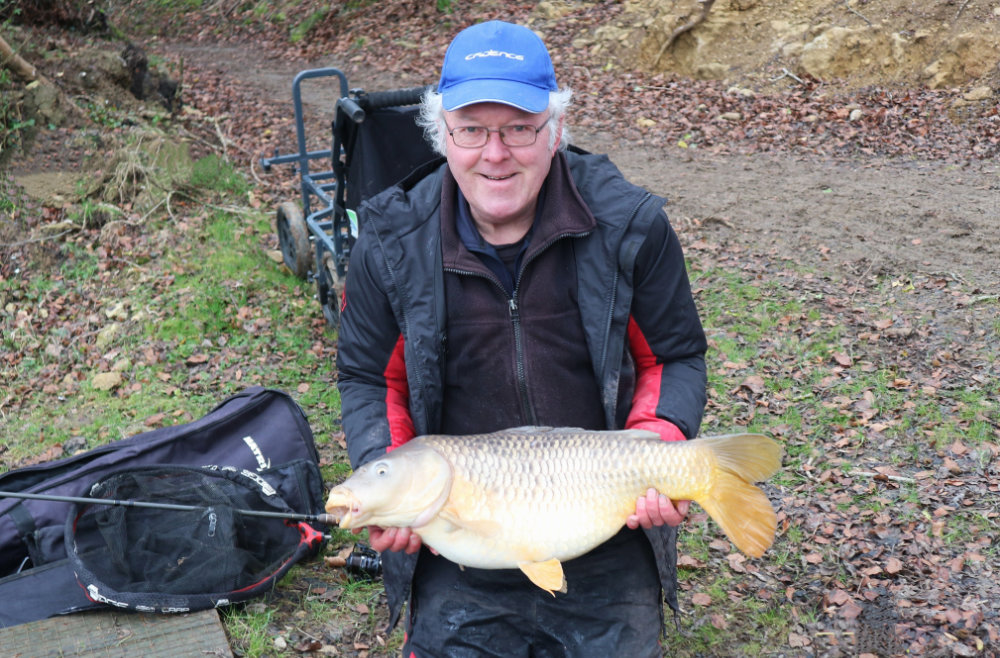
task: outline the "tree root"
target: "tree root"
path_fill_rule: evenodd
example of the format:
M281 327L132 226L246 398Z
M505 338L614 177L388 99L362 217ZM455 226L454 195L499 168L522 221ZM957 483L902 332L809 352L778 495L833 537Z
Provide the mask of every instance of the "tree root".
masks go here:
M679 36L691 30L703 22L704 22L710 10L714 4L715 0L697 0L701 6L701 10L699 15L674 30L660 49L654 62L658 65L665 52L669 49Z

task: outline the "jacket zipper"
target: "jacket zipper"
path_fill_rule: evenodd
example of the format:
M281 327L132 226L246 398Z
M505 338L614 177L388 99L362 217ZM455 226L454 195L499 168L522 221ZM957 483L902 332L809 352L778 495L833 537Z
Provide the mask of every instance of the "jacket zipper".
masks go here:
M494 276L474 271L446 267L445 271L464 276L476 276L490 281L507 299L507 304L514 338L515 350L515 372L521 409L526 424L531 425L537 424L535 420L535 414L528 395L522 331L517 298L518 283L520 276L518 272L518 278L515 282L513 295L508 295L506 290L498 279Z
M529 425L538 425L536 415L530 400L527 381L523 335L517 299L521 276L532 260L542 253L550 246L559 240L568 237L583 237L590 235L589 231L582 233L564 233L553 236L545 242L528 258L522 263L515 279L513 293L508 302L514 334L516 355L516 372L523 415Z
M529 398L527 384L522 330L517 299L517 288L515 284L514 295L510 297L508 304L513 327L516 357L516 373L518 384L519 396L521 403L522 413L528 425L537 425L535 414Z
M515 344L515 371L522 414L527 425L538 425L536 415L530 400L527 380L523 334L518 301L518 294L521 275L532 260L556 241L565 237L584 237L591 232L584 233L567 233L554 236L547 241L529 258L524 261L515 279L513 293L509 296L506 290L496 277L479 272L455 268L446 267L445 271L461 275L482 277L492 282L508 300L508 308ZM633 212L633 218L638 209L638 205Z

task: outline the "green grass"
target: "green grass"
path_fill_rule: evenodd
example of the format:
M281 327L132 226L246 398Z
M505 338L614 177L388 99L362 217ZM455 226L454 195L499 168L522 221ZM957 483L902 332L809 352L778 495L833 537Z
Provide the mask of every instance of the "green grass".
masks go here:
M957 509L937 520L932 514L937 505L924 497L925 484L918 481L885 485L862 473L879 466L894 467L905 475L933 468L940 462L928 458L948 451L956 441L975 451L980 472L986 472L992 455L985 445L996 441L998 380L984 370L975 383L950 381L929 389L921 383L937 365L921 363L918 340L896 349L889 338L871 340L871 318L884 318L899 295L912 294L919 282L905 278L885 282L874 293L851 300L851 309L836 313L823 305L826 299L785 284L780 277L754 278L743 272L694 263L691 267L693 289L711 347L707 356L710 400L702 433L713 434L743 429L776 435L786 447L783 468L769 483L775 503L798 490L805 506L816 500L832 502L832 516L863 521L888 513L897 521L925 524L943 544L961 552L968 542L989 532L989 520L980 508ZM823 610L787 601L778 587L763 601L751 594L770 588L754 578L732 571L723 554L709 544L723 535L710 521L704 526L688 523L680 536L680 552L706 564L700 569L681 569L681 605L689 617L684 636L668 635L671 655L757 655L771 647L784 645L789 632L799 632L804 619L823 617ZM794 517L795 508L767 555L756 563L763 573L774 570L795 573L804 565L802 545L810 543L815 530L805 526L806 517ZM853 580L832 543L819 550L830 587L851 587ZM933 336L933 312L922 311L907 318L912 327ZM988 340L976 343L973 357L984 363L996 362L996 343ZM834 479L820 481L817 476L827 470L849 477L853 487ZM708 594L712 603L702 608L690 602L696 594ZM794 275L804 274L793 264L781 264ZM996 334L996 321L985 326L986 334Z
M299 42L307 38L312 29L322 22L329 13L327 9L322 9L311 12L302 22L295 25L291 30L289 36L289 41L294 44Z
M0 473L26 460L64 457L60 445L78 436L89 449L155 428L201 418L223 398L253 384L288 390L305 410L318 445L330 446L339 427L339 399L330 352L317 358L316 344L329 348L336 338L323 326L312 283L297 279L276 263L263 247L273 239L270 213L247 209L243 201L251 188L243 175L222 159L213 156L194 163L182 194L175 195L169 216L163 204L141 229L145 240L131 252L128 245L95 250L97 230L90 239L59 241L52 268L29 266L26 275L0 279L0 352L19 355L10 364L0 359L0 376L16 390L16 401L1 393ZM333 608L344 609L352 629L344 636L352 646L356 626L370 637L380 631L381 583L347 581L335 602L315 594L312 584L300 593L301 581L333 578L339 572L323 567L321 560L293 569L270 599L228 607L221 612L231 643L245 656L299 655L292 645L277 651L275 617L282 601L292 599L304 622L323 627ZM97 390L93 375L120 369L123 383L111 390ZM351 470L344 460L325 464L321 469L327 482L342 481ZM330 546L335 549L359 539L348 532L334 531ZM385 639L389 647L401 647L401 631Z
M248 658L260 658L267 656L274 655L275 650L274 637L271 627L271 622L275 612L274 608L261 604L257 605L252 604L243 606L223 608L220 613L231 641L235 638L242 655Z
M224 396L254 383L294 391L301 387L310 406L322 403L329 409L319 426L328 435L340 411L330 363L321 363L309 352L317 337L308 317L315 312L312 286L279 269L260 247L260 236L271 231L269 218L260 213L234 213L216 209L206 212L203 221L143 268L127 268L116 275L102 270L101 256L77 242L62 243L57 276L44 274L0 281L0 294L9 308L3 315L2 349L24 354L17 364L3 373L6 380L44 383L23 388L18 414L5 418L1 432L6 449L0 469L49 449L77 435L91 447L148 429L144 419L164 413L163 424L187 421L205 413ZM194 169L203 197L198 204L209 208L211 199L238 196L250 188L241 175L216 160ZM124 382L111 392L94 389L94 374L120 368ZM147 231L170 230L171 218L161 216ZM45 350L54 343L62 347L58 357Z
M245 208L251 185L226 159L210 156L193 164L182 194L174 195L171 215L162 206L140 230L150 244L135 253L127 246L95 248L97 238L60 241L50 267L26 265L27 274L0 280L0 353L19 355L9 363L0 359L0 374L13 395L0 410L0 472L28 457L61 456L56 446L78 436L91 448L159 426L181 423L200 417L227 395L254 384L289 390L305 409L318 444L333 449L340 408L330 351L317 358L316 345L331 346L335 336L324 330L313 284L291 276L265 252L273 246L270 214ZM715 541L724 537L712 521L686 523L680 537L680 551L705 565L680 570L684 634L669 632L666 643L673 655L756 655L784 647L789 632L825 615L818 603L790 602L771 574L781 572L803 580L815 577L803 571L804 548L816 534L802 509L820 499L830 504L829 517L867 519L881 514L927 526L944 545L958 548L992 530L981 506L959 507L932 528L934 508L923 497L924 483L901 482L895 489L858 474L885 465L910 474L936 466L926 461L959 441L975 454L981 472L990 464L989 445L996 440L998 380L985 366L976 381L946 382L932 390L921 384L923 360L901 354L915 346L861 338L871 327L854 318L885 318L889 297L916 289L914 280L887 281L870 296L853 300L850 312L832 312L822 297L782 280L692 261L692 284L711 346L708 356L710 401L702 433L757 431L777 437L785 447L784 469L765 486L777 506L798 495L802 507L791 509L771 551L754 563L758 576L736 570ZM337 623L346 637L377 636L382 588L378 583L334 577L320 565L302 565L293 569L266 604L233 606L222 614L232 644L245 656L297 655L294 647L276 650L276 605L286 606L312 627ZM821 549L826 587L850 586L853 577L841 564L835 544ZM1000 322L992 321L971 359L994 363ZM93 375L118 368L124 382L110 391L95 389ZM342 481L351 470L342 458L322 465L327 483ZM335 530L330 545L337 550L365 537ZM398 629L374 650L398 654L402 631ZM851 480L852 487L819 475L825 471ZM0 208L18 209L18 201L0 196ZM692 602L696 593L709 596L709 606ZM850 355L850 366L839 364L839 355ZM791 277L806 274L786 264Z

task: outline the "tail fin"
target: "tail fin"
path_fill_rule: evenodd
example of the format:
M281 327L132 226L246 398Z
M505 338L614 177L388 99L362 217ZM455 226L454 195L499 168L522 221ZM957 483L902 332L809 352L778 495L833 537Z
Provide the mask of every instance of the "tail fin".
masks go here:
M743 552L753 557L759 557L772 545L776 528L776 515L766 495L751 483L769 478L780 468L782 452L780 445L769 437L753 434L741 434L697 439L698 444L708 444L716 459L716 471L713 476L713 483L704 498L696 501L719 525L732 542Z

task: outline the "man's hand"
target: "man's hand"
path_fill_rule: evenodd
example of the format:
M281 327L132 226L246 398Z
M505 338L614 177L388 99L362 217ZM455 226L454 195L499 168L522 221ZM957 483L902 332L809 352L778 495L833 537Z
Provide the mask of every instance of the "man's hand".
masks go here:
M660 494L653 488L649 488L646 495L637 499L635 514L628 517L626 524L630 529L636 529L640 527L647 529L656 526L668 525L677 526L683 521L689 510L690 501L684 500L674 502L664 495Z
M408 554L413 554L419 551L422 544L420 536L412 531L410 527L394 527L384 528L376 526L367 526L371 548L380 553L387 550L394 551L404 551ZM354 529L354 534L360 533L360 529Z

